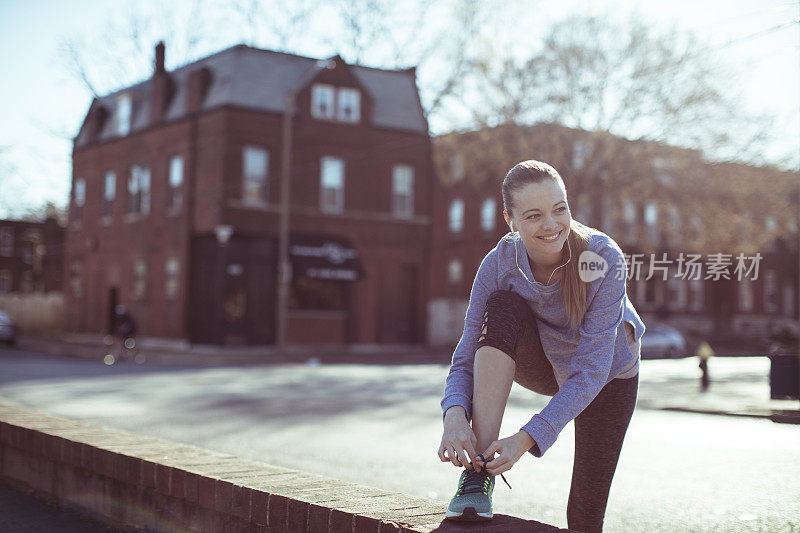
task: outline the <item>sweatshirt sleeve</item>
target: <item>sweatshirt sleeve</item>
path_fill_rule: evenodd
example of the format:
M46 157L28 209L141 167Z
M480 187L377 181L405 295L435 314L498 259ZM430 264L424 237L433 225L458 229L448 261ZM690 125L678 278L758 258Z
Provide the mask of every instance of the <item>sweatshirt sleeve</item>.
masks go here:
M608 268L602 279L594 281L600 285L588 304L579 332L580 339L575 354L571 360L571 369L563 384L542 411L522 427L537 443L528 451L539 458L553 445L562 429L591 403L606 383L612 367L617 328L622 320L625 300L626 266L620 250L608 245L601 254L608 264Z
M448 408L458 404L465 408L467 421L471 421L472 409L473 376L474 358L478 337L482 326L486 300L493 291L497 290L498 282L496 252L496 247L485 256L476 274L471 291L462 336L453 353L450 370L446 380L444 396L441 402L443 417Z

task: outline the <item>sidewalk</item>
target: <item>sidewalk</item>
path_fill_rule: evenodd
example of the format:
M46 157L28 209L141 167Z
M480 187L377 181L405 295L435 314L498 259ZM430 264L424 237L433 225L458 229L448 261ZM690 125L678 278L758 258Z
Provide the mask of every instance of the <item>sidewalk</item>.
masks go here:
M120 531L65 509L47 503L31 495L20 492L5 485L0 482L0 531L19 533L49 533L55 531L62 533L111 533Z
M800 403L796 400L771 400L769 383L770 359L764 355L744 356L742 350L734 354L729 349L722 352L732 356L715 356L709 360L710 388L705 392L699 392L700 373L697 357L665 360L644 360L641 364L638 408L720 415L770 419L776 422L800 424ZM331 364L450 364L450 352L430 350L422 346L396 345L321 346L291 346L281 350L273 346L190 345L184 341L143 338L138 340L138 349L146 365L190 366L197 367L257 365L294 363ZM78 357L102 362L106 351L102 335L67 334L57 339L20 338L16 349L46 354Z

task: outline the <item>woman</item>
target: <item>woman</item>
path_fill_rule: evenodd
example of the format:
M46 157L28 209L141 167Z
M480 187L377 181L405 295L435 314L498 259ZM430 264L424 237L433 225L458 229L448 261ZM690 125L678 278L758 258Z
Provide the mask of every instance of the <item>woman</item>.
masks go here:
M509 171L502 184L504 216L511 229L484 258L474 279L462 337L455 350L442 401L444 431L438 453L441 460L465 468L447 512L447 519L486 520L492 517L491 498L495 476L509 470L527 451L537 458L546 453L568 421L575 419L575 457L567 512L568 528L583 531L601 531L610 488L624 438L637 399L640 341L645 327L626 295L626 268L621 249L610 237L571 218L564 184L558 172L548 164L536 161L523 161ZM531 390L552 397L548 404L515 434L499 440L499 431L512 380Z

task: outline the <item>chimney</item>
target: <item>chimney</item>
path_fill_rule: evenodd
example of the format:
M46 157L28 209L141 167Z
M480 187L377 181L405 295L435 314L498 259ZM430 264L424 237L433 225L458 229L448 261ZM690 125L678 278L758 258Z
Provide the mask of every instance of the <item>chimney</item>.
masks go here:
M163 41L159 41L155 47L154 75L163 74L165 71L165 45Z
M172 95L173 88L170 76L166 73L164 64L165 54L165 46L163 41L159 41L155 47L154 73L150 83L149 121L151 125L161 121L169 103Z

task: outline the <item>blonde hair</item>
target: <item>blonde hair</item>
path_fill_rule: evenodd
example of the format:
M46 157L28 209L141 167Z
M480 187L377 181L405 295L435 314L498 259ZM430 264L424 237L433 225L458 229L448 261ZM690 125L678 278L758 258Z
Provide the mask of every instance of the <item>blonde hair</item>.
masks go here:
M581 324L586 311L587 289L587 283L580 278L578 267L578 259L583 251L587 251L590 235L588 228L575 220L571 218L570 229L567 239L572 258L565 266L561 278L561 285L563 301L571 326L577 329ZM503 181L502 188L502 193L504 208L511 217L513 206L513 194L529 184L534 183L539 183L546 179L553 179L562 189L566 190L563 180L557 171L549 164L533 160L529 160L518 163L508 172Z

